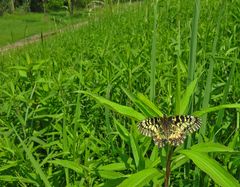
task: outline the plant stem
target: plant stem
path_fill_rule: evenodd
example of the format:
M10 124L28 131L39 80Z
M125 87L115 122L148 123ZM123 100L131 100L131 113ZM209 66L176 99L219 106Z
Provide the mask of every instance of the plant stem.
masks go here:
M169 148L168 146L167 158L166 167L166 171L164 183L164 187L168 187L169 185L169 181L171 173L171 166L170 168L171 164L171 159L173 152L173 148L171 145Z

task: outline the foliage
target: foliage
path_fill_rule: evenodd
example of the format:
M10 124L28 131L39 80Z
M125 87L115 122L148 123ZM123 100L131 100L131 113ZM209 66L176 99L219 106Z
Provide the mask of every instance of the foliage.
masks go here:
M240 168L239 112L240 78L238 69L239 63L239 42L237 12L237 1L221 3L220 1L202 1L198 29L196 54L196 63L193 80L188 82L189 45L194 2L173 0L170 4L167 0L158 3L158 15L153 12L154 3L146 1L125 6L121 5L100 11L96 19L90 20L87 26L76 31L70 31L36 45L32 45L25 49L2 56L0 60L0 105L0 157L1 167L0 185L55 186L157 186L161 186L164 182L168 149L158 149L148 137L143 137L137 130L136 123L146 117L176 114L182 113L203 116L208 114L201 130L186 140L185 144L174 149L172 159L170 185L175 186L206 186L223 185L238 186ZM151 73L151 58L155 58L155 78ZM150 96L151 85L156 90L151 101ZM154 29L156 29L156 37L152 37ZM153 41L156 45L155 55L153 48ZM155 84L150 84L150 79L154 79ZM217 112L223 109L223 115ZM222 8L227 11L219 13ZM156 28L153 20L157 20ZM210 100L204 99L208 95ZM216 42L215 53L213 49Z
M8 2L1 0L0 3L0 16L3 16L4 12L8 10Z
M64 1L60 0L50 0L52 1L47 1L46 4L47 9L50 10L56 10L54 11L59 10L63 9L64 3Z

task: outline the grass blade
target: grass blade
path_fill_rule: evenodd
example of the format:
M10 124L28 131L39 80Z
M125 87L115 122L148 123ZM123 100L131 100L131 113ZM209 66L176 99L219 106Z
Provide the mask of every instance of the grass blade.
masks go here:
M155 0L154 3L154 24L153 29L152 42L151 59L151 65L150 82L150 100L153 101L155 97L155 92L156 74L156 51L157 35L157 30L158 14L158 0Z
M214 107L207 108L205 109L200 110L202 111L197 111L193 113L193 114L197 116L201 116L210 112L212 112L220 110L227 108L240 108L240 104L224 104L226 105L221 105Z
M130 136L130 140L132 151L136 166L138 168L140 161L139 149L138 146L137 146L133 136L131 134Z
M199 22L200 8L200 0L195 0L195 5L194 14L192 22L192 29L191 38L190 51L188 67L188 84L190 84L194 79L194 75L196 63L197 45L197 40L198 26Z
M222 102L221 100L221 104L225 104L227 100L227 95L228 97L229 90L231 83L232 80L234 76L236 64L236 59L233 63L229 76L227 80L227 82L224 88ZM222 123L222 120L224 116L224 110L220 110L218 113L215 129L214 133L215 132L220 128L220 127Z
M187 107L189 106L189 102L191 98L192 94L193 95L195 87L196 87L197 79L196 79L190 83L187 88L181 100L180 113L181 114L187 113L186 112L188 108Z
M225 4L223 3L222 2L222 6L219 7L219 13L217 22L216 33L214 39L212 50L212 58L210 58L210 63L207 75L207 81L206 83L204 96L203 101L202 108L205 109L208 107L210 98L210 94L212 89L213 69L215 60L214 59L216 52L216 50L218 39L219 34L220 30L221 20L223 16L224 11L224 7L221 7ZM205 136L206 128L207 114L202 117L202 125L200 129L200 133ZM200 143L202 140L201 135L199 138Z
M129 133L127 129L122 125L120 124L122 123L118 122L114 117L114 123L118 132L120 137L122 137L120 138L126 142L129 142Z
M50 187L51 187L50 183L47 178L47 177L44 173L40 166L40 165L37 161L33 156L32 154L26 145L22 140L20 136L18 134L14 126L12 124L12 129L13 129L16 135L21 143L24 150L26 152L27 156L29 159L32 165L36 171L37 175L38 173L40 177L41 178L45 185L45 186Z

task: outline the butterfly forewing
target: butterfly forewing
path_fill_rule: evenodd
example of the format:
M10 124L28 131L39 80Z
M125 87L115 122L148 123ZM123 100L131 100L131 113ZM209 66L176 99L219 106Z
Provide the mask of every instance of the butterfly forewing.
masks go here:
M143 135L151 137L157 135L159 131L160 128L161 130L159 118L153 117L155 118L149 118L142 121L138 124L138 128L139 130Z
M173 119L172 120L172 125L175 126L176 126L181 129L185 132L188 133L192 133L196 131L200 128L201 124L201 122L200 118L188 115L182 115L178 116L170 116L169 118Z

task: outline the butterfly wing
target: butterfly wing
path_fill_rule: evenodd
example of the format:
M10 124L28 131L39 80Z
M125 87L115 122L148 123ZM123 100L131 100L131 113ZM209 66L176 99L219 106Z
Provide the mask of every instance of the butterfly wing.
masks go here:
M177 116L170 116L169 119L170 117L172 121L172 125L175 126L176 126L181 129L187 132L188 133L192 133L196 131L200 128L201 124L201 122L200 118L188 115L181 115Z
M138 128L141 133L142 134L146 136L152 137L155 143L158 147L163 147L167 142L167 140L164 128L162 122L162 118L155 117L153 118L149 118L142 121L138 124Z
M138 128L141 133L142 134L146 136L152 137L156 135L157 134L158 134L159 129L160 125L158 121L158 118L150 118L146 119L142 121L138 124Z
M171 121L170 133L168 139L169 143L174 146L177 146L183 143L186 137L187 132L188 133L192 133L196 131L200 128L201 124L201 122L200 118L188 115L181 115L179 116L171 116L169 117L169 121Z

